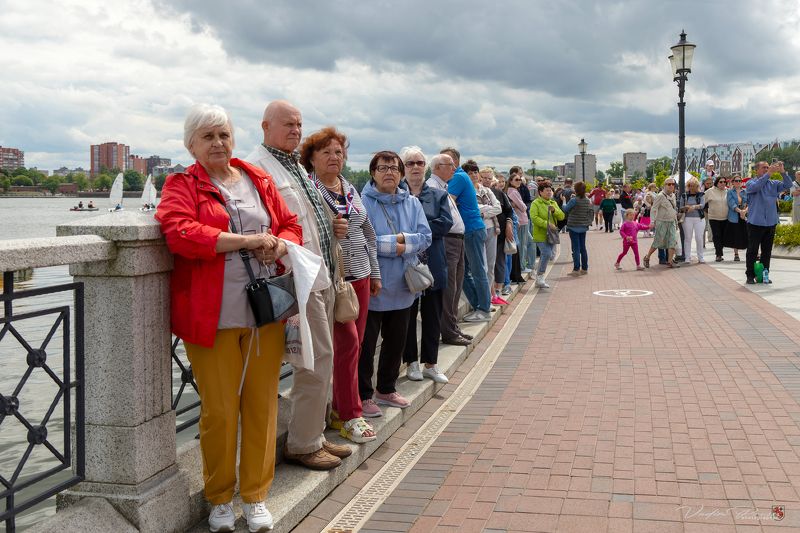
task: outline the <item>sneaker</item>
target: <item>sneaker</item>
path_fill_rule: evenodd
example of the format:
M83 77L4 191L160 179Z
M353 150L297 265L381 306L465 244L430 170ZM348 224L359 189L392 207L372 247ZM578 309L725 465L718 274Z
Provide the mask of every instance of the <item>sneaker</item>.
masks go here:
M549 286L546 282L544 276L544 275L539 274L541 275L537 275L535 285L535 287L540 288L549 288Z
M570 276L576 276L580 275L580 270L573 270L567 274Z
M323 444L323 450L332 455L341 459L348 457L353 453L350 447L346 445L335 444L324 439Z
M420 364L416 361L412 361L414 362L409 363L407 367L406 375L409 380L414 381L423 381L423 376L420 370Z
M496 301L491 302L496 305L509 305L509 302L506 300L500 297L495 297L496 299Z
M491 316L489 312L478 310L476 310L463 317L463 322L485 322L490 320Z
M405 408L411 405L409 401L399 394L400 393L395 392L388 394L383 394L375 391L375 400L378 405L385 405L393 407L401 408Z
M622 270L622 269L619 263L615 263L614 266L615 269L618 270Z
M643 266L639 265L637 265L636 270L638 271L645 270L645 268Z
M510 285L504 285L501 291L501 295L505 296L506 295L510 295L512 291Z
M746 283L747 284L751 285L756 283L755 279L753 278L747 278Z
M521 273L525 274L530 273L533 271L529 268L524 268L526 269L522 269L521 272Z
M344 423L344 427L340 431L341 436L350 440L356 443L365 443L375 440L377 436L373 428L362 418L355 418ZM371 433L371 435L366 435L367 433Z
M382 416L382 411L372 399L362 400L362 416L369 418L376 418Z
M444 384L448 383L449 381L446 375L439 370L437 365L430 367L425 367L422 372L423 376L427 377L437 383Z
M268 511L264 502L257 502L252 504L246 503L242 503L243 514L246 519L249 531L252 533L262 532L273 529L273 519L271 513Z
M581 276L582 275L586 275L588 274L588 270L582 269L580 271Z
M235 529L235 516L233 512L232 504L230 502L225 504L213 505L208 519L209 527L210 532L233 532Z
M341 465L341 459L327 452L324 447L314 452L302 454L294 454L285 449L284 453L284 457L287 462L301 465L313 470L330 470Z

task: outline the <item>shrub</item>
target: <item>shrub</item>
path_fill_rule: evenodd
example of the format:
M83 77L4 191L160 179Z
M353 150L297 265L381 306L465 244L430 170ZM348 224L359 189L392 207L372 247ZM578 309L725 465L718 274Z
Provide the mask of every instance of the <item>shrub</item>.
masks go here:
M792 200L788 200L784 201L779 201L778 204L778 209L779 213L790 213L792 210Z
M797 246L800 246L800 224L779 224L776 228L776 232L774 242L774 244L790 248Z

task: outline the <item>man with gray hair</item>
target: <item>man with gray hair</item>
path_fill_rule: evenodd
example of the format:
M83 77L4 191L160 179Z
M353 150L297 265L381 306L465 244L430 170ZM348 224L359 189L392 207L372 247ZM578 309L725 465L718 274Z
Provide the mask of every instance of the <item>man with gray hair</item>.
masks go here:
M279 192L290 210L297 215L303 230L303 247L322 257L328 269L321 269L318 280L327 288L311 292L304 319L308 322L313 342L314 369L295 367L291 395L292 409L284 458L288 461L300 464L314 470L328 470L339 466L342 458L351 455L349 447L328 442L324 436L328 396L332 375L333 347L332 338L334 289L330 281L333 277L333 237L343 239L347 232L347 220L340 218L332 221L326 212L321 195L308 178L308 173L298 162L296 151L302 137L302 117L300 111L287 101L272 101L266 108L262 119L263 143L246 157L247 161L267 171L272 177Z
M453 220L453 224L449 232L444 238L448 275L447 285L444 290L443 299L443 310L441 324L441 337L444 344L467 345L471 343L472 337L462 332L458 327L457 312L462 289L465 263L464 254L464 224L453 197L448 194L450 209ZM442 190L447 194L447 184L452 177L455 170L455 165L451 157L446 154L437 154L430 160L431 175L426 182L429 187Z

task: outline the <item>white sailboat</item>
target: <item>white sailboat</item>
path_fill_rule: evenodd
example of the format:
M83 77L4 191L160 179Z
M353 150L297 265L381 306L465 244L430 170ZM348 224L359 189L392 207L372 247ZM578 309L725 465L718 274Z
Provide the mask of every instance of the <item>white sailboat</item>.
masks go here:
M112 185L109 197L111 207L109 209L110 212L119 211L123 210L122 201L123 203L123 191L124 181L123 174L119 173L116 177Z
M150 211L155 209L157 198L157 191L153 182L152 175L148 175L147 179L144 185L141 200L141 204L140 211Z

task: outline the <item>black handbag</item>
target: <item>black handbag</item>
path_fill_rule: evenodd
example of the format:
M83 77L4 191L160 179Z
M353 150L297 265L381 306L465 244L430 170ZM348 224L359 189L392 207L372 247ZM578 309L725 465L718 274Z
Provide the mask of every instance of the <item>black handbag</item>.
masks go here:
M291 272L268 278L256 278L250 263L250 253L244 249L240 249L238 253L244 263L250 282L246 284L245 288L249 304L253 313L257 328L277 321L284 320L300 312L296 297L293 276ZM239 233L233 220L229 213L229 223L233 233ZM225 204L220 200L226 210Z

